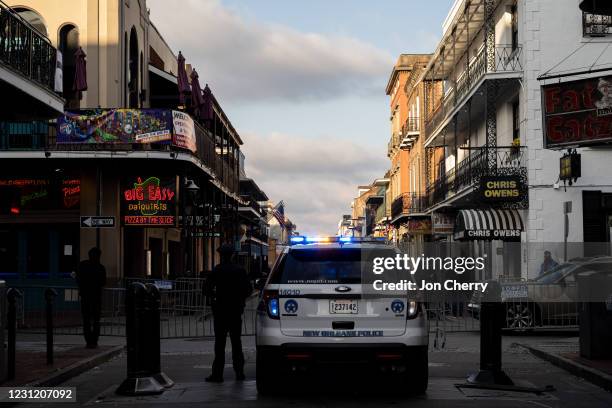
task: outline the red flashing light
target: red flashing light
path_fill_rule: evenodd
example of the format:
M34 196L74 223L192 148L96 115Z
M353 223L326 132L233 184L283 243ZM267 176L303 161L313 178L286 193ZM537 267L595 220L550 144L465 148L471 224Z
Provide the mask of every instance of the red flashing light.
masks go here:
M10 213L13 214L17 215L20 214L20 209L17 207L11 207L10 209Z

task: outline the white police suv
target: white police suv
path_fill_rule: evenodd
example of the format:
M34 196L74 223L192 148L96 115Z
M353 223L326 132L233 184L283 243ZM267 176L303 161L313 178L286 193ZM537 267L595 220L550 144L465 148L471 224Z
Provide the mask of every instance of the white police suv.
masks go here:
M428 383L428 337L425 312L422 303L408 297L407 292L396 293L392 296L376 296L368 291L362 277L371 253L394 257L398 250L382 242L364 241L351 238L318 238L292 237L292 245L286 248L278 259L262 289L257 315L257 335L256 382L258 392L262 394L274 393L281 390L284 383L294 376L305 376L320 378L332 372L362 372L366 379L392 379L405 392L424 393ZM290 381L294 385L300 381Z

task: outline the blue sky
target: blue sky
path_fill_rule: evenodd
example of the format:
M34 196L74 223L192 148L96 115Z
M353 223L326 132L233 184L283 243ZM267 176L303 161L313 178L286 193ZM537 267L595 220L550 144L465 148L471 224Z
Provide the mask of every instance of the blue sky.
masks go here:
M441 25L451 6L453 0L387 0L381 1L349 0L181 0L181 8L177 12L176 3L163 0L148 0L152 19L175 51L182 50L188 60L199 72L201 81L209 84L244 141L247 174L255 179L274 201L284 200L287 205L286 213L298 226L299 232L311 234L333 234L342 213L350 213L350 201L357 193L357 184L366 184L383 175L388 167L386 148L389 137L389 110L385 87L394 63L400 53L424 53L433 51L441 34Z

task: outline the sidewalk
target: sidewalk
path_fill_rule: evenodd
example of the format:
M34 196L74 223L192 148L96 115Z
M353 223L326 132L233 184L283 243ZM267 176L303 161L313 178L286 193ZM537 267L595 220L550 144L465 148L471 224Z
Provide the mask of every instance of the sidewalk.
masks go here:
M86 349L82 336L54 336L54 365L47 365L46 358L46 338L44 334L26 334L18 333L16 348L16 362L15 379L3 384L3 386L23 385L40 386L50 386L58 384L67 380L105 362L121 353L124 347L124 338L101 337L98 349Z
M517 344L529 350L532 354L568 371L573 374L583 378L607 390L612 391L612 360L591 360L580 357L578 337L562 340L564 341L554 340L542 341L535 344L525 344L521 342L517 342Z

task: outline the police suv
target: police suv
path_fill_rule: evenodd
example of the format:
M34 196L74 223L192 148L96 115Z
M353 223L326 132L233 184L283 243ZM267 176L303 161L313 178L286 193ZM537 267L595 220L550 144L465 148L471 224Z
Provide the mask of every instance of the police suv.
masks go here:
M268 394L280 391L283 384L293 376L321 377L339 369L354 373L361 369L367 379L390 378L403 390L412 393L424 393L428 383L428 336L424 306L405 292L396 293L392 296L377 296L367 292L366 284L362 280L364 268L368 268L368 254L375 253L394 257L399 250L382 242L360 240L353 238L321 238L291 237L292 245L288 246L277 260L262 290L257 312L257 330L256 385L259 393Z

